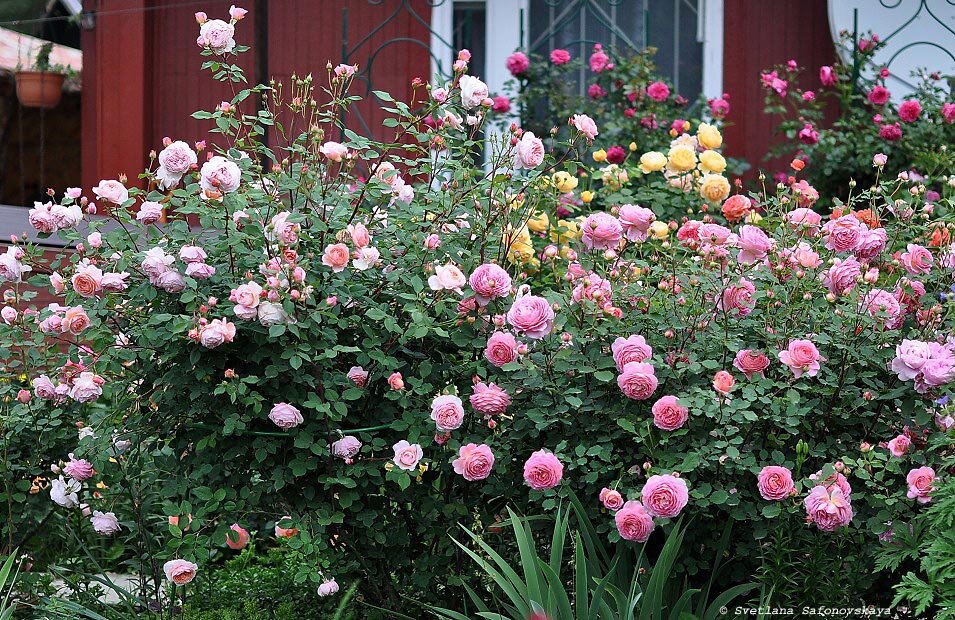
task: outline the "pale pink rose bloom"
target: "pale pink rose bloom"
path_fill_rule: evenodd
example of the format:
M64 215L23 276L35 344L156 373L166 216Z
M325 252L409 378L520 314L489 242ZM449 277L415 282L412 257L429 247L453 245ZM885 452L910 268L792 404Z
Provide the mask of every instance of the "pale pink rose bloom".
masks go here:
M102 245L102 237L101 233L97 232L92 232L87 238L87 243L93 248L99 249Z
M71 283L75 292L82 297L91 298L101 291L102 285L103 272L97 267L85 261L79 265L75 274L71 279Z
M475 291L477 300L480 305L486 305L490 300L507 296L510 292L511 278L505 270L496 264L488 263L478 266L470 276L468 281L471 288Z
M513 161L513 169L531 169L535 168L541 164L544 158L545 150L542 141L532 132L527 131L523 133L516 145Z
M353 267L359 271L363 271L374 267L378 262L380 258L380 253L378 249L374 247L362 247L357 250L356 255L352 262Z
M821 222L821 215L808 208L803 207L799 207L785 214L785 220L791 227L800 231L805 234L814 236L818 232Z
M57 294L62 294L65 289L65 282L61 275L57 272L52 272L49 277L51 286Z
M925 504L931 502L931 494L934 489L933 485L936 474L933 468L925 466L924 467L913 469L907 474L906 481L908 485L907 497L910 499L917 499L918 503Z
M234 39L235 29L233 24L221 20L216 19L203 22L200 28L200 33L197 39L197 45L210 50L217 54L222 55L232 52L236 44Z
M187 263L202 262L206 260L207 256L206 252L201 247L193 245L186 245L181 248L179 254L180 260Z
M878 153L873 156L873 166L883 168L886 164L888 159L887 155L882 153Z
M826 248L836 252L849 252L854 251L864 237L869 228L853 216L846 215L834 220L829 220L822 228Z
M87 459L77 459L70 453L70 460L63 468L63 473L72 478L80 482L90 479L94 474L94 470L92 465Z
M623 227L618 219L607 213L598 211L589 215L581 225L581 241L587 248L592 249L604 250L616 248L623 236Z
M800 378L804 373L811 377L816 376L820 368L820 363L826 361L819 353L816 347L811 341L804 339L797 339L789 342L787 349L778 353L778 358L791 369L795 378Z
M488 340L485 352L485 358L493 365L499 367L516 360L518 356L518 347L517 342L512 334L504 332L497 331L492 334Z
M911 275L918 275L930 272L933 264L933 258L931 252L925 247L915 244L907 244L907 251L901 254L900 260L907 272Z
M359 452L362 446L361 441L351 435L342 437L342 438L332 443L331 448L332 454L345 460L353 459Z
M390 389L398 391L403 390L405 385L403 379L401 372L393 372L388 378L388 382Z
M462 402L459 397L452 395L441 395L434 399L431 406L431 418L435 423L438 430L442 432L446 432L454 430L460 427L464 420L464 410Z
M116 180L101 180L97 186L91 189L97 198L117 205L125 203L129 198L129 193L123 184Z
M333 70L335 75L340 78L345 77L352 77L358 70L358 66L356 65L339 64Z
M489 92L487 84L476 77L468 75L462 75L459 80L459 85L461 89L461 94L462 104L467 110L481 105L488 97Z
M501 415L505 413L512 401L507 392L492 382L488 384L481 382L474 384L474 393L468 398L474 410L487 416Z
M341 272L347 267L350 257L350 253L347 246L341 243L333 244L326 247L322 258L322 263L327 266L332 268L334 272Z
M263 290L259 284L253 281L250 281L239 286L231 291L229 300L240 306L247 308L254 308L258 306L260 302ZM240 314L237 309L236 314Z
M526 294L516 299L506 314L507 321L515 330L532 339L541 339L551 333L555 316L554 312L549 302L542 297Z
M79 198L82 194L81 188L77 187L70 187L66 189L65 194L66 196L75 200Z
M897 328L904 320L901 306L897 298L891 293L882 289L871 289L860 301L861 305L869 315L875 318L880 318L884 320L884 326L893 329ZM885 315L881 317L878 315Z
M179 293L185 289L186 283L182 275L178 271L170 270L161 274L151 282L156 286L169 293Z
M673 431L678 429L685 425L688 419L688 409L680 405L676 396L666 395L657 400L654 404L651 409L653 416L653 425L660 429L667 431Z
M4 306L2 310L0 310L0 316L7 325L12 325L16 320L18 316L17 310L11 306Z
M523 471L524 480L532 489L540 491L553 488L559 484L563 476L563 465L557 457L551 452L541 449L531 455L525 463Z
M713 384L712 382L714 390L723 395L728 395L735 385L735 378L732 374L725 370L721 370L714 374Z
M901 343L896 346L896 356L891 363L891 370L897 374L900 380L907 381L913 380L919 375L924 364L931 359L932 355L930 346L927 343L915 340L903 339Z
M589 116L580 114L575 114L570 121L573 126L587 137L589 141L593 141L595 137L599 134L596 124Z
M747 349L742 349L736 355L734 361L733 366L740 371L746 376L747 380L751 380L754 375L758 374L765 379L764 372L770 363L769 358L764 354L760 352Z
M175 257L168 254L160 247L154 247L145 252L141 265L144 272L151 280L157 278L168 270L171 264L175 262Z
M327 597L336 594L339 590L339 586L335 579L325 579L319 586L317 590L318 597Z
M668 474L651 476L645 484L641 492L641 501L647 512L652 516L663 518L672 518L678 516L688 502L688 488L684 479Z
M274 405L268 416L271 421L281 429L286 430L296 427L305 420L297 408L287 403L282 402Z
M282 211L274 216L270 221L271 229L270 239L280 241L287 245L295 244L299 239L298 235L300 228L300 224L287 221L292 214L286 211Z
M235 191L239 188L241 180L241 171L236 163L222 156L214 156L202 165L200 172L200 184L203 190L210 191L214 190L223 193L230 193Z
M468 481L486 480L492 470L495 458L493 453L487 444L479 444L470 443L460 447L458 458L452 461L452 465L454 472L462 476Z
M638 362L628 362L624 366L617 380L618 387L626 397L636 400L644 400L650 397L658 385L658 380L655 375L654 367L648 363Z
M717 305L718 309L722 310L737 317L744 317L749 315L753 310L756 304L753 300L753 296L755 292L755 285L743 276L737 284L728 286L724 291Z
M34 394L41 399L48 400L55 399L57 396L55 387L50 378L45 374L37 377L32 380L32 386L34 390Z
M598 498L602 505L607 509L611 511L616 511L623 507L624 503L624 499L621 493L617 490L604 487L600 492Z
M121 527L116 516L113 512L102 512L97 510L92 512L90 520L94 530L98 533L104 535L111 535L120 531Z
M348 225L346 229L352 241L353 245L357 248L363 248L369 246L371 242L371 236L366 226L362 223L352 225Z
M78 335L90 326L91 322L82 306L73 306L65 308L62 318L61 325L61 330L64 334L68 332L74 335Z
M759 492L762 498L768 501L779 501L787 498L795 492L795 487L792 477L792 473L788 468L780 466L765 466L758 474L758 479L757 484Z
M699 226L696 232L697 239L701 242L713 246L722 246L728 244L734 237L732 231L727 228L717 224L711 223L706 223Z
M441 239L439 235L435 234L430 234L425 240L423 244L424 248L431 250L438 248L442 244Z
M228 322L228 319L214 319L201 329L199 336L201 344L207 348L216 348L222 344L232 342L236 333L236 328L234 324Z
M642 543L647 541L655 526L652 516L641 502L629 500L614 514L614 519L617 530L621 538L630 541Z
M853 516L852 506L847 496L838 488L828 488L824 486L815 486L805 498L804 503L808 520L816 525L819 530L830 532L849 524Z
M402 440L393 445L394 455L393 461L400 469L408 471L414 470L418 465L419 461L423 458L423 450L419 444L411 444L406 440Z
M50 234L56 231L58 227L55 219L51 211L52 205L44 205L37 202L34 208L29 210L28 220L33 228L42 233Z
M73 381L68 393L69 397L76 401L81 403L90 402L95 400L102 395L102 386L104 382L103 378L91 372L81 372Z
M205 263L197 262L191 262L193 263L188 263L185 272L186 276L196 279L206 279L214 275L216 268Z
M637 205L629 204L625 204L620 206L618 217L628 240L633 241L645 241L648 237L649 226L657 219L652 210Z
M189 171L198 161L196 152L186 143L182 141L174 141L164 148L158 155L159 167L156 174L160 187L165 190L175 187L181 180L183 175Z
M231 5L229 11L230 17L235 21L239 21L245 17L248 12L247 10Z
M358 387L364 387L367 383L369 373L360 366L352 366L349 370L346 376L350 380Z
M769 251L775 247L775 241L769 237L760 228L750 225L744 225L740 229L737 239L737 244L740 249L738 256L738 261L744 264L748 264L763 260L767 257Z
M467 279L462 271L454 264L449 262L445 265L434 265L434 274L428 278L429 287L433 290L452 290L462 295L462 287L467 283Z
M835 295L840 296L844 295L852 290L857 285L857 279L861 277L861 264L853 257L849 257L843 260L835 259L834 263L830 269L822 275L822 281L829 291Z
M245 548L248 544L250 540L249 532L236 523L231 525L229 532L228 531L226 536L226 544L230 549L237 550Z
M33 268L20 262L24 257L26 253L20 248L12 245L8 247L6 252L0 255L0 281L5 279L10 281L17 282L21 281L24 274L32 271Z
M174 559L166 562L163 566L163 570L167 579L174 584L182 586L187 584L193 580L198 570L198 566L191 562L180 559Z
M899 458L906 454L911 444L910 438L906 434L901 434L887 442L887 448L892 455L893 456Z
M340 162L346 158L348 154L348 148L337 142L331 141L327 141L318 149L329 161Z

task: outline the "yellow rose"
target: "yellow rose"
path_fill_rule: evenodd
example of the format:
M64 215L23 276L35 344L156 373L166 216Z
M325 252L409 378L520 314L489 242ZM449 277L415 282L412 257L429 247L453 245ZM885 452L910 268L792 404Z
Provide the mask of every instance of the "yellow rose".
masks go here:
M722 137L720 132L715 126L705 123L701 123L697 132L697 137L700 144L707 149L718 149L722 144Z
M550 233L551 240L558 243L568 243L578 237L579 231L579 227L577 222L573 220L558 220L556 229L552 229Z
M581 192L580 197L583 203L587 204L591 203L595 196L594 192L587 190Z
M594 152L592 155L594 161L600 163L606 161L607 153L603 148L599 150Z
M729 181L724 176L716 174L707 174L702 177L699 190L701 195L705 200L715 203L721 202L729 196L731 189Z
M558 191L562 193L567 193L572 191L578 186L578 179L566 171L557 171L552 178L553 182Z
M648 174L652 172L657 172L663 170L667 163L667 158L663 153L656 151L652 151L643 154L640 158L640 162L639 167L644 174Z
M512 262L524 263L534 258L534 249L532 244L521 240L513 241L508 250L508 259Z
M540 211L532 215L532 217L527 221L527 226L531 231L539 233L545 232L549 226L549 218L546 212Z
M649 228L649 231L652 237L656 239L662 240L667 238L670 232L668 224L662 221L658 220L652 223Z
M526 225L523 225L517 228L510 226L504 231L502 240L505 245L511 245L515 243L530 243L531 239L530 231Z
M637 145L635 142L631 142L628 147L630 152L635 152L637 149Z
M750 210L746 217L746 222L752 224L756 224L763 219L761 215L755 211Z
M671 148L668 154L668 167L672 170L684 172L691 170L697 166L697 158L695 152L690 147L683 145L678 145Z
M725 171L727 164L725 159L719 152L712 150L705 150L700 156L700 167L704 172L713 173L721 173Z

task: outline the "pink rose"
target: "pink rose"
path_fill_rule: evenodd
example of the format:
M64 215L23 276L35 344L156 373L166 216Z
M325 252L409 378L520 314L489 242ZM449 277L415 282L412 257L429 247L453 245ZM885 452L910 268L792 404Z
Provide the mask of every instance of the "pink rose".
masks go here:
M605 487L600 492L598 499L605 508L611 511L618 511L624 504L624 500L622 495L619 491Z
M202 189L209 191L215 190L224 194L234 192L239 188L241 180L241 171L236 163L222 156L214 156L204 163L200 170L200 182Z
M748 316L753 310L755 306L753 298L755 291L755 285L743 276L737 284L731 285L724 289L723 293L717 307L727 313L740 317Z
M590 57L589 64L592 71L596 73L600 73L603 71L612 67L609 56L602 50L602 46L599 44L595 44L594 51Z
M435 423L438 430L444 432L452 431L460 427L463 422L465 412L460 398L453 395L441 395L434 399L431 406L431 418Z
M295 427L302 423L304 419L299 410L295 407L285 402L275 404L268 415L269 419L277 426L283 430L287 430Z
M516 340L512 334L504 332L495 331L488 340L485 352L485 356L488 361L495 366L500 367L516 360L518 356L517 349L518 345Z
M346 229L355 247L360 249L369 246L371 242L371 236L366 226L359 222L358 224L350 225Z
M283 211L276 214L270 221L271 229L270 240L276 240L280 241L286 245L291 245L297 243L299 238L300 225L298 223L290 222L288 218L292 215L290 212Z
M532 339L540 339L548 335L552 331L555 314L549 302L542 297L526 294L514 301L506 316L507 321L515 330Z
M933 264L933 258L931 252L925 247L915 244L907 244L907 251L901 254L900 260L907 272L911 275L918 275L930 272Z
M513 165L514 169L531 169L535 168L541 164L544 158L545 150L542 141L532 132L527 131L522 134L520 139L515 146L515 151L513 161Z
M90 479L94 474L94 470L92 465L88 460L82 459L75 459L70 453L70 460L63 468L63 473L73 479L81 482Z
M274 533L276 538L291 538L297 535L299 532L298 528L293 526L289 527L282 527L279 523L291 521L291 517L287 515L278 520L274 527Z
M228 319L214 319L201 329L199 335L200 343L207 348L216 348L222 344L232 342L236 333L236 329L234 324L228 322Z
M728 395L735 385L735 378L732 374L725 370L721 370L714 374L714 378L712 384L714 390L723 395Z
M341 162L348 156L348 148L338 142L328 141L323 144L319 149L321 154L331 161L337 162Z
M193 580L199 567L195 564L181 559L174 559L167 562L162 566L167 580L181 586L187 584Z
M529 59L523 52L517 51L508 56L505 63L506 67L511 74L516 77L521 75L528 70L530 63Z
M388 378L388 382L389 386L392 390L399 391L403 390L405 385L404 383L402 374L399 372L393 372Z
M900 120L907 123L912 123L918 120L922 110L922 107L919 101L914 99L905 100L899 107L898 112Z
M423 450L419 444L411 444L406 440L402 440L393 445L394 455L393 461L400 469L408 471L414 470L418 465L419 461L423 458Z
M339 590L339 585L335 579L326 579L317 587L317 595L321 597L327 597L336 594Z
M854 250L863 238L868 227L853 216L846 215L834 220L829 220L822 228L825 235L824 239L826 248L836 252L850 252Z
M563 463L552 453L542 449L531 455L525 463L523 473L526 484L535 490L541 491L556 487L562 479L563 473Z
M510 292L511 278L505 270L496 264L487 263L479 266L472 273L468 281L471 288L475 291L478 303L483 306L493 299L507 296Z
M104 535L111 535L120 531L121 527L116 516L113 512L104 512L96 510L92 512L90 519L92 525L95 532Z
M626 502L616 513L614 519L619 535L625 540L643 543L648 539L655 526L651 515L641 502L631 500Z
M821 221L821 215L808 208L800 207L788 212L784 216L786 221L790 227L810 236L814 236L818 231Z
M645 484L641 492L641 500L647 512L652 516L664 518L672 518L677 516L688 503L688 488L684 479L668 474L651 476Z
M94 296L101 291L103 274L100 269L85 261L80 263L75 274L71 279L71 283L75 292L82 297L90 298Z
M906 479L908 486L907 498L911 499L916 499L919 503L923 504L931 502L931 494L936 474L933 468L925 466L924 467L913 469L908 473Z
M896 347L896 355L891 364L891 370L897 374L900 380L907 381L915 379L919 374L925 363L931 359L931 350L928 344L920 341L903 339L901 343Z
M569 62L571 58L570 53L563 49L555 49L550 52L549 57L551 61L554 65L563 65Z
M884 320L884 326L893 329L899 327L904 320L901 306L897 298L890 292L880 289L871 289L860 301L861 305L871 317Z
M348 247L342 243L337 243L326 246L322 259L322 263L327 266L332 268L334 272L341 272L347 267L350 257L350 253Z
M474 391L469 400L472 407L478 412L486 416L503 415L512 402L510 397L506 391L493 383L486 384L482 382L474 384Z
M901 434L890 440L886 445L887 447L892 456L899 458L906 454L911 444L910 438L906 434Z
M68 332L74 335L78 335L90 326L91 322L82 306L74 306L65 308L61 322L61 330L64 334Z
M341 78L348 78L354 76L358 69L357 65L338 64L334 69L334 73L336 77Z
M838 488L830 488L820 485L813 488L804 500L804 504L808 520L816 525L819 530L829 532L849 524L853 516L853 511L848 497Z
M623 226L619 220L607 213L598 211L591 214L586 218L581 226L581 241L589 249L607 250L615 248L621 240L623 232Z
M190 170L197 162L197 154L188 144L182 141L175 141L166 146L158 155L159 166L156 173L157 179L161 188L165 190L172 189L181 181L182 176Z
M595 137L599 134L595 122L587 115L576 114L571 118L571 123L575 128L586 136L589 141L593 141Z
M449 261L446 265L434 265L434 274L428 278L428 283L431 290L452 290L462 295L462 288L467 282L465 275L457 266Z
M57 230L58 226L51 210L52 205L43 205L39 203L35 203L36 207L29 210L28 220L31 226L39 232L47 234L51 234Z
M57 396L55 387L50 378L45 374L37 377L32 380L32 386L34 390L34 394L41 399L48 400L55 399Z
M865 260L869 260L878 256L885 248L888 241L888 237L884 227L879 229L865 230L861 235L858 243L853 251L856 257Z
M346 460L353 459L359 452L362 446L361 441L351 435L342 437L342 438L332 443L331 447L331 451L333 455Z
M226 535L226 544L230 549L237 550L245 548L248 544L250 540L249 532L236 523L233 523Z
M736 369L740 371L746 376L747 380L751 380L754 375L758 374L765 379L764 371L768 368L770 362L768 357L764 354L760 352L747 349L739 351L735 357L733 365Z
M853 257L849 257L845 260L835 259L834 263L830 269L822 275L822 281L829 291L835 295L840 296L844 295L853 289L857 283L857 279L861 277L861 264Z
M767 236L760 228L750 225L745 225L740 228L738 236L737 243L740 250L738 257L739 262L745 264L753 263L765 259L769 251L775 247L775 241Z
M486 444L477 445L472 443L460 447L458 458L452 462L453 471L462 476L468 481L484 480L489 476L495 460L493 452Z
M201 24L200 33L197 39L197 45L210 50L217 54L222 55L232 52L236 44L234 38L235 30L233 24L220 20L216 19L206 21Z
M116 205L121 205L129 199L129 193L123 184L115 180L101 180L97 186L91 189L97 198Z
M819 80L823 86L834 86L838 80L838 78L832 66L821 66L819 70Z
M354 366L349 369L346 376L350 380L358 387L363 387L366 385L369 373L360 366Z
M890 91L882 85L876 85L867 95L868 100L872 103L879 106L884 105L890 99Z
M636 335L632 335L627 338L618 337L611 346L612 354L618 371L622 371L625 365L630 362L643 362L650 359L653 353L652 349L646 342L643 336Z
M682 427L688 421L688 409L678 404L678 398L671 395L667 395L662 397L655 402L651 409L653 416L653 423L657 428L667 431L673 431Z
M726 245L733 236L731 231L727 228L717 224L711 223L700 224L696 232L696 238L703 243L714 246L719 246Z
M459 84L461 91L461 95L462 105L469 110L483 104L484 100L488 99L489 92L487 84L476 77L469 75L462 75L459 80Z
M620 206L619 213L619 221L628 240L633 241L643 241L647 239L650 225L657 219L652 210L639 206L631 204L625 204Z
M670 96L670 88L664 83L660 81L655 81L646 88L647 95L653 100L657 102L663 102Z
M765 466L758 474L758 479L757 484L759 492L762 498L768 501L780 501L785 499L795 492L795 486L792 477L792 473L788 468L780 466Z
M789 342L787 349L778 353L778 358L791 369L795 378L800 378L804 373L811 377L816 375L820 368L820 363L825 361L811 341L803 339L797 339Z
M617 379L617 383L623 394L629 398L636 400L644 400L650 397L657 387L658 383L653 366L648 363L636 362L627 362Z

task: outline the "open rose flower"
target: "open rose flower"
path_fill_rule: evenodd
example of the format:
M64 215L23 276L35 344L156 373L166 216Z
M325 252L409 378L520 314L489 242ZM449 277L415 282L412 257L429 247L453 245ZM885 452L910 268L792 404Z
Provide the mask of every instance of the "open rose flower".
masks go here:
M180 586L185 585L193 580L198 570L198 566L191 562L180 559L176 559L166 562L163 566L163 570L167 579L171 582Z
M906 434L901 434L887 442L886 447L893 456L899 458L905 455L911 445L911 440Z
M916 499L919 503L923 504L931 502L931 494L934 489L933 485L936 474L933 468L926 466L910 470L906 477L906 481L908 485L907 497L910 499Z
M489 93L487 84L476 77L468 75L462 75L459 80L459 85L461 89L461 96L462 104L465 108L470 109L481 105L487 99Z
M90 521L95 531L100 534L108 536L118 532L122 529L115 514L112 512L97 511L93 511Z
M620 536L625 540L642 543L647 541L655 526L653 518L641 502L631 500L626 502L614 515L615 525Z
M808 521L815 524L819 530L830 532L847 525L851 522L853 515L853 510L849 499L842 489L835 487L828 487L820 485L814 487L807 496L804 501Z
M485 358L493 365L499 367L514 361L518 358L518 345L514 336L510 333L497 331L492 334L488 340L485 352Z
M250 535L247 530L236 523L233 523L226 535L226 545L231 549L236 550L240 550L246 547L250 540Z
M656 427L666 431L673 431L678 429L685 425L688 419L688 408L679 405L679 400L676 396L668 395L662 397L655 402L651 409L653 416L653 423Z
M208 49L217 54L222 55L232 52L234 50L236 43L234 39L235 29L233 24L222 20L215 19L213 20L208 20L201 24L200 33L197 39L197 46Z
M438 430L442 432L446 432L454 430L458 428L462 425L465 413L461 399L453 395L442 395L437 397L432 401L431 410L431 418L435 423Z
M451 290L461 294L463 286L467 283L467 279L461 270L455 265L449 262L445 265L436 265L434 268L434 274L428 278L429 287L433 290Z
M621 493L617 490L604 487L600 492L598 498L602 505L607 509L611 511L618 511L624 504L624 499Z
M628 240L633 241L645 241L648 237L650 226L656 221L656 217L653 211L647 208L631 204L625 204L620 206L618 214L619 221Z
M805 374L811 377L816 376L821 367L820 364L827 360L819 354L817 347L810 341L805 339L798 339L790 341L787 349L778 353L778 357L784 364L790 368L795 378L799 378Z
M353 459L359 452L362 446L362 442L355 437L348 435L332 443L331 448L332 454L345 460Z
M468 281L469 285L476 294L478 303L483 306L495 299L507 296L510 292L511 278L503 268L493 263L487 263L479 266L473 271Z
M535 490L541 491L553 488L559 484L563 476L563 465L557 457L551 452L541 449L531 455L525 463L523 473L526 484Z
M222 156L214 156L204 163L200 170L200 182L202 189L209 191L213 190L224 194L234 192L239 188L241 180L241 171L236 163Z
M618 337L611 346L612 355L618 371L622 371L625 365L630 362L643 362L649 360L652 356L653 352L651 347L647 344L643 336L637 335L632 335L626 338Z
M543 162L545 151L543 143L533 132L525 131L515 146L515 150L513 160L513 167L516 169L532 169L537 167Z
M757 484L759 492L762 498L768 501L778 501L786 499L795 492L795 486L792 477L792 473L788 468L780 466L766 466L759 471L757 478Z
M127 188L121 182L114 180L101 180L97 186L92 189L93 193L101 200L117 205L121 205L129 199L129 193Z
M581 240L587 248L601 250L614 249L619 243L623 234L623 227L618 219L607 213L597 211L587 217L581 226Z
M658 380L653 366L647 363L637 362L627 362L617 379L618 386L626 397L636 400L644 400L650 397L658 385Z
M423 450L419 444L411 444L406 440L402 440L393 445L394 455L393 462L402 470L410 471L415 469L420 461L423 457Z
M278 403L273 406L268 417L275 425L284 430L292 429L302 423L304 419L299 410L295 407L287 403Z
M198 161L196 152L186 143L182 141L173 141L158 154L159 167L155 173L160 186L165 190L171 189L180 183L182 178Z
M765 371L768 367L770 363L769 358L764 354L760 352L747 349L743 349L736 354L733 365L738 370L746 376L747 380L751 380L754 375L758 374L765 379Z
M506 317L507 321L515 330L531 339L538 339L543 338L552 332L555 314L549 302L542 297L527 294L516 299L507 313Z
M572 126L585 135L589 141L593 141L599 133L595 122L589 116L580 114L575 114L570 121Z
M511 403L511 399L507 392L492 382L488 384L481 382L474 384L474 391L469 400L473 408L478 412L486 416L503 415Z
M689 497L687 483L682 479L669 474L651 476L645 484L641 492L642 504L650 515L663 518L672 518L678 516L688 502Z
M460 447L457 459L452 462L454 472L463 476L465 480L472 481L484 480L489 476L495 460L494 455L490 448L484 444L477 445L470 443Z

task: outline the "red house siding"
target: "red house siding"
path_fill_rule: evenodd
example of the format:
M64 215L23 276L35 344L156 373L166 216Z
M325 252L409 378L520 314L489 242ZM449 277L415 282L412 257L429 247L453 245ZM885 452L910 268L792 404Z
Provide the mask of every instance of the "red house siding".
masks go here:
M727 155L746 159L756 168L761 168L770 173L788 169L787 162L778 160L767 162L762 159L772 145L782 140L772 132L775 120L763 113L764 90L759 86L759 74L765 68L794 59L801 65L809 68L803 88L816 90L819 86L815 71L821 65L832 64L835 58L828 17L826 0L724 0L724 91L730 94L731 111L729 119L732 123L724 132Z

